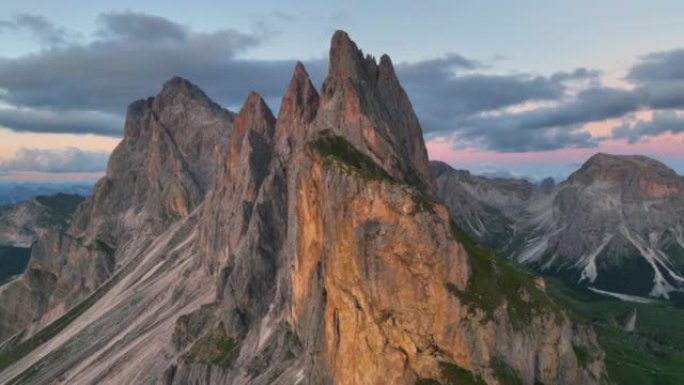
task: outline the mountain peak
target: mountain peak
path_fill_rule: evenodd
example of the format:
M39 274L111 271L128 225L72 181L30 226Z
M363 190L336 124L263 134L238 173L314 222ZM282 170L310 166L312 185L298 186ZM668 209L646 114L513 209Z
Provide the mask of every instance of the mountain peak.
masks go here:
M382 55L379 67L372 55L364 57L361 51L345 32L337 31L332 38L330 52L330 62L328 75L324 82L318 114L319 129L330 129L334 133L345 138L361 151L386 170L391 175L428 191L434 186L428 165L428 161L421 128L412 106L398 80L389 56Z
M379 79L390 79L394 80L396 77L393 64L389 55L383 54L380 59L379 66Z
M319 95L312 83L304 66L300 61L296 63L290 83L282 99L276 125L276 140L279 146L299 141L306 136L307 130L305 126L312 122L317 114L319 101Z
M290 82L287 90L283 97L279 114L279 119L283 118L286 119L290 118L304 122L310 122L314 117L317 109L319 96L310 79L309 75L304 66L301 62L297 62Z
M309 79L309 75L305 67L301 61L297 61L293 72L293 80L296 79L305 78Z
M351 39L345 31L336 31L331 40L329 60L329 70L328 74L329 78L364 78L373 77L377 72L377 65L371 56L364 58L362 52Z
M252 90L248 96L240 111L235 119L234 125L234 129L237 135L243 135L248 128L256 131L263 135L269 136L273 136L273 129L276 120L271 110L262 97L256 92Z
M667 166L652 158L642 155L626 155L602 153L601 152L593 155L586 161L584 165L587 166L610 167L621 164L625 165L629 165L633 167L651 167L662 168Z
M180 77L173 77L164 84L161 91L153 99L150 104L154 119L158 119L165 127L174 129L168 130L171 135L181 134L187 136L187 128L196 128L192 131L200 135L197 128L209 125L223 124L217 120L232 121L234 114L224 109L217 104L200 88L188 80Z
M650 176L677 177L677 174L671 169L662 163L649 157L641 155L621 155L602 153L597 153L591 157L583 164L581 168L570 176L568 180L582 180L588 178L591 180L595 178L606 180L613 180L617 182L628 182L627 177L643 173L646 176Z
M172 99L177 96L182 95L188 98L197 99L203 99L209 101L211 101L207 95L196 85L184 78L177 76L175 76L164 83L161 92L158 94L157 99Z
M270 109L265 101L257 91L251 91L248 95L242 108L240 112L241 114L244 109L253 109L258 112L262 114L266 114L271 112Z
M587 160L579 170L575 172L568 178L568 182L586 186L596 183L606 183L612 186L618 187L623 194L640 199L657 199L677 196L684 192L684 179L673 170L657 160L641 155L618 155L598 153Z

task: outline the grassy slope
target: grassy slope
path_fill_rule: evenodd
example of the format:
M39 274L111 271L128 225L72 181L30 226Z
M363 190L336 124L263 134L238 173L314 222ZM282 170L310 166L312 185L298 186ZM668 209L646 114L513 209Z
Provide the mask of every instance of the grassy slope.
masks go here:
M549 294L559 302L571 309L580 317L593 325L599 337L600 342L607 355L606 360L609 376L614 383L622 385L684 385L684 310L675 308L671 304L664 302L649 304L630 303L606 298L585 290L570 286L557 279L547 278ZM621 326L625 319L635 308L637 312L636 332L623 332Z

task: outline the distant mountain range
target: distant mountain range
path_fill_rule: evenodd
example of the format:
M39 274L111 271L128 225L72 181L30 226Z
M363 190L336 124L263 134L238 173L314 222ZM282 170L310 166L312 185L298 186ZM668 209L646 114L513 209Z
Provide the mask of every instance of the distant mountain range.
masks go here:
M11 246L29 248L33 243L50 230L57 229L66 229L70 223L71 217L77 206L86 199L82 195L58 193L50 196L36 196L20 203L7 205L0 205L0 246Z
M13 204L26 201L37 196L48 196L60 193L84 196L90 195L93 186L89 184L52 183L42 183L38 182L26 183L11 183L0 183L0 205Z
M442 162L432 162L431 166L436 176L438 194L449 207L456 222L481 241L530 268L555 274L587 287L617 294L671 298L680 296L684 285L684 178L661 163L647 157L598 154L591 158L565 181L557 185L551 183L533 184L522 180L476 176L464 171L455 170Z
M76 208L85 198L84 196L59 193L51 196L37 196L27 201L11 205L0 205L0 286L11 277L21 273L25 270L29 259L32 245L41 237L46 236L49 231L63 231L68 227L72 215Z

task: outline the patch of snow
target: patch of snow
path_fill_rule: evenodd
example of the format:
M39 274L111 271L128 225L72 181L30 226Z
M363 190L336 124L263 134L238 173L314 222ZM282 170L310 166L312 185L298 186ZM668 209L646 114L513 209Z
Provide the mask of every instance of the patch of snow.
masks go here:
M657 301L649 298L618 293L601 290L593 287L588 287L588 289L599 294L608 296L619 299L623 301L647 304L656 302Z
M666 264L667 259L663 260L657 251L655 250L637 235L631 233L624 224L621 227L620 231L639 251L642 256L651 266L654 272L654 285L649 295L653 297L658 297L669 298L669 293L675 289L667 282L657 265L661 265L672 277L680 277Z
M583 267L580 278L578 284L586 279L590 281L588 282L594 283L598 275L596 264L596 257L600 254L607 244L611 241L615 234L606 234L601 244L592 252L580 258L575 265L577 267Z

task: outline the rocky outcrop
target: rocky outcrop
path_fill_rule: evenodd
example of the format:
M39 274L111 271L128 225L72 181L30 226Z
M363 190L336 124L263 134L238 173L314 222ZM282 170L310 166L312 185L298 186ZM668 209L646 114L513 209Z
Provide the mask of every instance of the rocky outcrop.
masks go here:
M668 297L677 296L684 285L684 221L684 179L666 166L648 157L598 154L591 158L565 181L557 185L534 186L529 184L468 176L462 171L456 171L436 164L438 194L450 208L454 219L481 240L530 267L558 274L572 281L606 291L632 295L644 295Z
M68 384L146 383L181 384L448 384L465 382L500 384L511 379L526 384L600 384L604 375L603 354L591 329L575 324L539 289L530 275L520 272L474 242L450 220L447 208L436 201L419 124L386 56L379 61L363 56L346 34L338 31L332 39L330 70L319 96L301 64L297 65L276 119L257 93L250 94L226 136L228 144L213 166L214 183L189 185L195 172L171 155L160 170L153 161L145 176L173 173L185 188L184 205L167 205L175 184L162 191L145 184L138 199L147 218L148 234L160 229L149 244L127 242L129 262L114 270L114 276L95 293L96 299L51 339L0 371L0 383L13 379L32 384L50 384L57 378ZM116 179L121 171L110 163L107 178ZM156 128L156 123L134 124L129 131L144 132L136 126ZM206 192L196 203L193 191ZM89 207L98 211L98 201L92 200ZM144 111L136 116L155 118ZM577 358L577 349L588 353Z

